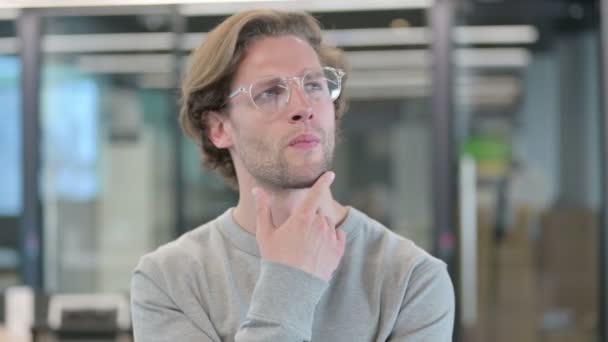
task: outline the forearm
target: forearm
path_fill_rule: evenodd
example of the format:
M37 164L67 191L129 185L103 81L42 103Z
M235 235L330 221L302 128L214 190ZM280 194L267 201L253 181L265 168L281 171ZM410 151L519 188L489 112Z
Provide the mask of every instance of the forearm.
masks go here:
M327 283L309 274L294 268L271 262L262 262L260 275L252 296L251 303L245 320L241 325L236 335L236 341L240 342L259 341L307 341L311 339L314 310L323 293L327 287Z
M247 315L236 332L234 339L238 342L278 341L299 342L310 340L315 307L326 288L327 283L300 270L279 264L268 262L262 262L261 272L252 295ZM196 314L185 314L168 293L166 285L150 263L147 268L153 276L140 270L135 272L132 281L132 312L135 341L148 341L220 342L221 340L207 312L213 308L197 308Z

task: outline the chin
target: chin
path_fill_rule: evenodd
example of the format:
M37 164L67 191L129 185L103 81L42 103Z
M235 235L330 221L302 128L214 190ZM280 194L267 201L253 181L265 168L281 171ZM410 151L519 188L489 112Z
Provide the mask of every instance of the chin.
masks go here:
M286 184L285 188L294 189L304 189L311 188L314 184L316 180L316 179L312 180L304 180L291 182L288 184Z
M304 175L299 175L294 177L288 181L287 187L295 189L300 189L309 188L313 186L321 175L327 171L327 169L323 169L323 170L316 172L312 174Z

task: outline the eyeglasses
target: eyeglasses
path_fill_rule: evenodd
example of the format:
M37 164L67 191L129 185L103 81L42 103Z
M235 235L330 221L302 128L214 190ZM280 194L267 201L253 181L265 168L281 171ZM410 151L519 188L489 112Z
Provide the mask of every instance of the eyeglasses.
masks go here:
M242 93L247 93L255 107L267 114L274 114L284 109L290 100L291 89L290 85L294 82L298 85L305 95L306 99L311 103L326 102L333 102L338 98L341 92L341 87L342 79L345 74L342 70L329 67L322 67L324 68L310 70L300 77L285 77L269 76L261 79L247 86L240 87L228 96L230 100Z

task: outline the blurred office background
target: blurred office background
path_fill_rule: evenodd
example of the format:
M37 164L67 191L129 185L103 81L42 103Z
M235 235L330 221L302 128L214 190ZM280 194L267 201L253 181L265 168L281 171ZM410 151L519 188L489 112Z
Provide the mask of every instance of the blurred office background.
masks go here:
M214 173L201 168L197 148L183 137L176 123L179 78L190 51L204 41L206 33L235 10L264 7L312 11L324 27L326 39L345 50L350 64L347 92L350 102L334 167L338 175L333 189L338 199L364 211L447 262L456 288L458 305L455 340L466 342L489 341L606 341L606 204L605 103L606 36L601 34L607 0L585 0L210 1L140 1L151 5L133 6L136 1L48 1L0 0L0 275L0 290L24 284L43 294L128 293L130 273L140 256L217 216L236 202L237 196Z

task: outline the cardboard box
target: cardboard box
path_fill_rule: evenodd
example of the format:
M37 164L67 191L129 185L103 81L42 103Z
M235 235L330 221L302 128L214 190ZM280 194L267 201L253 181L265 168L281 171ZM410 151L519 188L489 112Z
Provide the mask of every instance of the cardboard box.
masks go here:
M541 297L541 309L544 323L542 327L543 336L547 336L547 341L593 341L595 336L594 332L597 326L598 300L598 285L599 215L593 211L577 208L559 208L546 213L541 220L539 242L539 266ZM551 317L561 314L565 317L561 323L550 323L557 320Z

